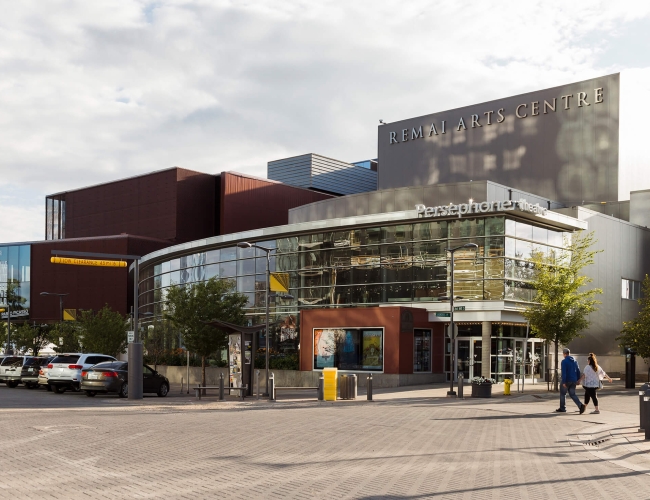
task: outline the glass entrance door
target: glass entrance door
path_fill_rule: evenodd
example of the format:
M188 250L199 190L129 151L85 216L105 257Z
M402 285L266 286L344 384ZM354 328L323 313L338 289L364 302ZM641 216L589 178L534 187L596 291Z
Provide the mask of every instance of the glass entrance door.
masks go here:
M462 338L457 340L457 363L456 380L459 373L463 373L463 377L467 380L477 376L481 376L482 366L482 339L478 338Z

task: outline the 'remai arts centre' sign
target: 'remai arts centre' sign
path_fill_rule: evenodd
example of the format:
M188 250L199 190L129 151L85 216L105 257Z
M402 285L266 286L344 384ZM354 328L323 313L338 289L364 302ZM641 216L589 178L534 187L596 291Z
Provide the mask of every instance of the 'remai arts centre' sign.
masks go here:
M492 212L500 212L516 210L544 216L549 211L538 204L532 204L523 199L515 201L511 200L488 202L474 202L459 204L452 204L433 207L427 207L421 203L415 206L418 217L433 217L456 216L460 217L464 215L475 214L480 214Z
M378 190L487 180L565 204L578 204L585 200L600 202L618 200L619 182L619 114L620 74L614 74L583 81L383 124L378 127ZM431 99L425 106L445 106L444 102Z

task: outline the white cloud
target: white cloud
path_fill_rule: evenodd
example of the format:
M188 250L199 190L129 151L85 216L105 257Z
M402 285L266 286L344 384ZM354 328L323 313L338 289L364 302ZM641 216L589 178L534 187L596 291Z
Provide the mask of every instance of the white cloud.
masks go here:
M349 161L376 156L377 119L391 121L596 76L621 69L613 54L626 53L625 66L642 67L649 61L638 43L625 45L626 26L633 25L639 34L648 23L650 4L615 2L375 2L174 1L150 3L132 0L119 1L16 2L0 18L0 193L18 185L27 198L0 198L0 209L20 222L0 225L0 242L42 238L43 198L46 194L176 165L207 172L237 170L264 177L267 161L310 151Z

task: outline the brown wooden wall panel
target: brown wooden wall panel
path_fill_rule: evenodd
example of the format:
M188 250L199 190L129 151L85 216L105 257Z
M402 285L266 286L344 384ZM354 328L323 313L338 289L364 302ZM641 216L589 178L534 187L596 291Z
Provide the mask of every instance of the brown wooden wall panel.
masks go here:
M98 310L106 304L123 314L130 312L133 284L127 268L108 268L51 264L51 250L60 250L143 255L168 246L169 242L123 235L110 237L51 241L35 243L31 245L31 260L30 321L55 322L59 320L59 302L57 297L49 296L40 296L40 292L70 293L64 300L64 308Z
M288 223L288 210L295 207L334 197L326 194L286 185L281 183L242 175L234 172L222 172L221 177L220 222L220 234L228 234L253 229L282 225Z

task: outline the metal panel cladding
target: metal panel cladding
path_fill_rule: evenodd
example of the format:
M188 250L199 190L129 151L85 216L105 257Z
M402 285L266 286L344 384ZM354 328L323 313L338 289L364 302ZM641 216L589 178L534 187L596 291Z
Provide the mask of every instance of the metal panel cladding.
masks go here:
M382 125L378 127L379 189L465 181L490 180L561 202L613 201L618 199L619 98L620 78L619 73L580 82Z

